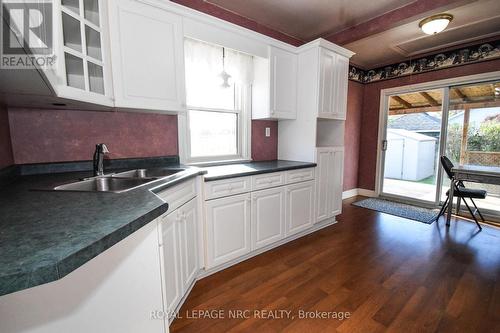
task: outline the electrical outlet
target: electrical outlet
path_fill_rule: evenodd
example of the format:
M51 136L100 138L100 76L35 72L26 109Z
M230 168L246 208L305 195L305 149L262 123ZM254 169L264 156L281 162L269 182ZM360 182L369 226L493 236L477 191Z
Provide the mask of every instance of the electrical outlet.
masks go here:
M265 130L265 135L266 137L270 137L271 133L270 134L271 130L270 132L270 127L266 127Z

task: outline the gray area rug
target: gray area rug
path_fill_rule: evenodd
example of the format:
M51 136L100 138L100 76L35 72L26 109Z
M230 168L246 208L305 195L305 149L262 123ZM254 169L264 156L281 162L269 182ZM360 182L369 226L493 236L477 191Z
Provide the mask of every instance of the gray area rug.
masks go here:
M354 206L356 206L373 210L401 217L417 221L424 223L429 224L433 223L435 221L439 211L435 209L429 209L406 204L377 198L369 198L353 203Z

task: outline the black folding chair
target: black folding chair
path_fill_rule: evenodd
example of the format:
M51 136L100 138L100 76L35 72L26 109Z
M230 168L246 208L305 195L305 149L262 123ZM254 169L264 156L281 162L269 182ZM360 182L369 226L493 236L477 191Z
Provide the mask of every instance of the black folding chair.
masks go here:
M452 169L454 165L446 156L441 156L440 160L443 167L446 173L451 181L451 185L454 189L454 197L458 197L457 208L457 215L460 208L460 200L463 200L469 212L480 230L483 230L477 219L475 214L478 214L483 222L485 221L484 218L475 203L473 199L485 199L487 194L486 190L470 189L465 187L462 181L456 181L453 174ZM447 197L437 217L437 219L444 214L449 205L452 205L453 201L453 198L449 198L449 189L446 193ZM465 199L470 199L475 209L473 212L471 208Z

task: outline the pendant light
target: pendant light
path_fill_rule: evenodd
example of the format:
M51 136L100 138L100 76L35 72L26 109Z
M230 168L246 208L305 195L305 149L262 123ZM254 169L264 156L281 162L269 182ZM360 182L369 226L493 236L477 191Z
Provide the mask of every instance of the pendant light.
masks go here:
M229 82L228 82L231 77L225 70L225 48L222 48L222 59L223 69L222 71L219 75L219 77L221 77L223 81L221 84L221 87L224 88L229 88L230 86Z
M429 35L433 35L441 32L446 29L446 28L453 18L452 14L443 13L441 14L433 15L424 19L420 21L419 26L423 32Z

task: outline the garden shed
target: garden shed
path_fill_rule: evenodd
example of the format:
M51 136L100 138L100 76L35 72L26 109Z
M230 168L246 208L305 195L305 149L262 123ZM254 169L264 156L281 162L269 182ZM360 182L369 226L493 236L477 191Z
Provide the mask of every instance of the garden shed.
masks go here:
M385 178L399 179L413 181L420 181L434 175L436 159L436 151L437 139L429 136L402 129L393 129L389 128L387 131L387 146L385 162Z

